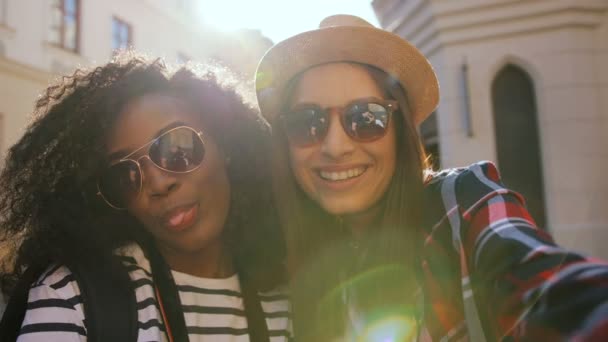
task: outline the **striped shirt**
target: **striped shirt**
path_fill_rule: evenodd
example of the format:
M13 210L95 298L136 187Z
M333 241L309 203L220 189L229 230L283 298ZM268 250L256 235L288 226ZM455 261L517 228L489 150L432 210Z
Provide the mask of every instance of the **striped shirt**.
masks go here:
M524 198L504 187L495 166L489 162L481 162L466 168L446 170L436 174L426 187L426 234L421 251L422 281L425 300L424 325L420 341L499 341L555 341L559 340L590 341L608 340L608 264L557 246L546 232L538 228L525 207Z
M172 271L178 289L190 341L238 342L249 341L247 324L238 276L222 279L202 278L178 272ZM87 333L80 289L71 272L65 266L55 266L48 269L29 291L28 306L18 338L18 342L41 341L87 341ZM123 249L120 253L134 283L138 314L138 341L167 341L165 331L155 294L150 265L139 246L133 245ZM290 341L290 330L289 305L285 291L276 291L259 294L272 342Z

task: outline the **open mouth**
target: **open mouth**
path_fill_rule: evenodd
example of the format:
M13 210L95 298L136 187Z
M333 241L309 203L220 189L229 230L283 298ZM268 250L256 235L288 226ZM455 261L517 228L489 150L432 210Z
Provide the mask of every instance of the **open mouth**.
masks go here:
M329 181L343 181L358 177L362 175L366 171L367 167L360 166L362 167L357 167L345 170L337 171L330 171L318 170L318 175L323 179Z

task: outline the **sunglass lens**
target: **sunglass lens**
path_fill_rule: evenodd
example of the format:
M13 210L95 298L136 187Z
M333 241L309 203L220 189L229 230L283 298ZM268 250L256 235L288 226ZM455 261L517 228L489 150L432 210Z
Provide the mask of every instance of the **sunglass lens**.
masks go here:
M117 208L126 208L127 203L137 196L139 192L141 184L141 175L138 167L136 163L132 161L122 161L108 168L99 179L99 190L108 203Z
M328 124L328 117L322 113L319 109L313 108L303 109L291 112L283 117L286 135L292 144L300 146L304 146L313 144L323 139L326 135Z
M369 141L377 139L381 137L385 134L388 127L389 114L387 108L381 104L371 103L366 103L364 104L356 104L349 108L344 115L344 125L348 134L355 139L361 141Z
M149 155L151 160L160 167L166 170L174 172L188 172L199 166L204 158L205 150L202 140L196 132L188 128L178 128L161 136L150 146Z

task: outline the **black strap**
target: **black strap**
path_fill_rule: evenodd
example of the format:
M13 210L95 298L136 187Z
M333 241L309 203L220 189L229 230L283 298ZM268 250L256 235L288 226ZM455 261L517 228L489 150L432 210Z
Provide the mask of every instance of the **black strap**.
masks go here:
M92 342L117 341L137 341L138 335L138 321L135 291L127 270L120 260L116 256L102 262L93 263L80 261L71 265L68 265L80 287L87 325L87 341Z
M166 330L171 332L174 342L187 342L189 339L181 302L178 290L169 267L160 253L155 246L153 241L147 241L141 244L144 251L150 262L153 279L161 298L157 298L164 309L167 321L165 322Z
M19 280L16 286L11 294L0 323L0 341L4 341L8 342L17 340L27 308L29 291L32 285L42 274L48 267L48 264L42 264L40 265L32 266L27 269Z
M269 334L264 312L262 308L257 289L253 285L251 281L241 272L239 276L247 321L250 340L252 342L266 342L270 341Z
M168 327L167 331L171 331L174 342L188 342L188 334L178 290L169 267L153 242L149 240L142 244L142 248L150 261L154 282L158 288L160 305L164 308L167 322L164 322ZM264 311L262 309L257 290L246 277L239 276L243 295L243 299L248 326L248 329L251 342L270 342Z
M92 342L115 341L137 341L138 333L136 300L134 290L127 271L119 260L112 258L111 265L106 262L90 262L80 261L67 266L73 275L79 286L83 303L87 325L87 341ZM4 314L0 323L0 341L16 341L27 310L29 291L34 283L41 277L43 273L51 265L47 263L28 267L22 276L10 297Z

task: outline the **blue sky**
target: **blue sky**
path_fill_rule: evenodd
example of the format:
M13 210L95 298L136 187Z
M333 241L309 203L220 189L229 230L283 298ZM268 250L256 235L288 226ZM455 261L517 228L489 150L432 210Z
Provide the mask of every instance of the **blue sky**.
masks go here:
M378 26L378 23L371 6L371 0L241 0L200 0L200 16L204 23L219 29L228 31L241 28L260 29L264 35L277 42L300 32L317 28L321 19L333 14L352 14L357 15Z

